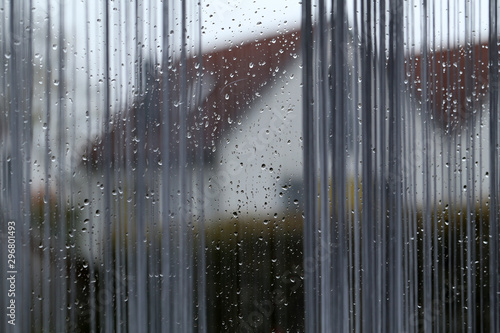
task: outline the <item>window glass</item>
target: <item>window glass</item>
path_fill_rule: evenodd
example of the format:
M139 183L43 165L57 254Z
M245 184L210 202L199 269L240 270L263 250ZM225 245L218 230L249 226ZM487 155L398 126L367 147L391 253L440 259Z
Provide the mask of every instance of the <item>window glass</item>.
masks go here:
M498 129L498 6L492 1L287 1L105 1L3 0L0 9L0 52L3 71L0 81L0 279L0 332L320 332L386 332L461 331L500 332Z

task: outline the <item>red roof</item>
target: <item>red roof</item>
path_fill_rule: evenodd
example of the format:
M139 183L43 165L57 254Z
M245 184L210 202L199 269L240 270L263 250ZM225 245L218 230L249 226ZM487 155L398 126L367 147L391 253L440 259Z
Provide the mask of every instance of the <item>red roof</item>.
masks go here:
M198 70L197 57L187 59L186 64L187 78L202 74L201 86L197 80L186 87L190 95L194 95L194 99L202 97L201 112L193 106L187 116L188 147L191 152L199 145L199 134L202 127L204 132L203 149L206 154L210 154L224 131L251 109L251 105L265 89L269 89L288 63L295 57L300 48L300 32L294 31L233 46L229 48L202 55L202 70ZM127 145L131 146L130 152L136 160L138 142L144 142L148 152L159 151L161 137L160 124L162 120L161 109L161 78L154 73L145 85L149 85L143 99L137 101L133 107L121 112L121 117L115 116L110 133L112 147L111 156L125 162ZM179 138L179 109L175 98L170 98L170 141L174 151ZM100 137L90 145L90 154L84 153L85 159L96 165L103 163L104 149L104 138ZM169 91L178 96L180 82L180 63L169 69ZM159 153L152 158L160 159ZM176 155L170 150L170 156Z
M478 104L482 102L488 90L488 44L476 44L469 51L462 47L432 52L427 53L426 65L427 79L426 77L428 102L432 113L438 121L445 129L450 130L457 128L478 108ZM415 87L416 95L424 105L421 75L424 63L421 54L406 63L408 75L414 72L416 77L407 77L412 82L416 82Z
M188 108L186 123L188 135L187 143L189 155L193 157L193 150L202 143L204 153L210 155L225 131L252 109L252 104L265 89L269 89L288 63L300 52L300 32L294 31L245 43L202 55L202 66L199 70L197 57L188 58L185 65L188 77L202 76L201 85L197 79L187 88L192 99L201 98L201 108ZM426 58L428 104L433 115L443 128L450 130L459 127L485 97L488 87L488 49L486 44L473 46L469 52L462 47L449 50L429 51ZM131 107L121 112L121 117L115 117L110 134L112 146L111 156L125 165L125 159L136 160L139 143L143 143L150 163L160 159L160 148L162 123L161 76L152 73L143 99L138 101ZM174 159L179 140L179 108L175 97L178 93L180 84L180 63L169 68L169 84L174 96L169 99L169 138L171 145L169 156ZM421 75L423 67L422 55L417 55L406 62L408 78L414 85L414 94L422 101L423 88ZM83 154L95 165L101 164L104 156L104 139L100 137L90 145L90 153ZM200 143L200 131L203 130L203 139Z

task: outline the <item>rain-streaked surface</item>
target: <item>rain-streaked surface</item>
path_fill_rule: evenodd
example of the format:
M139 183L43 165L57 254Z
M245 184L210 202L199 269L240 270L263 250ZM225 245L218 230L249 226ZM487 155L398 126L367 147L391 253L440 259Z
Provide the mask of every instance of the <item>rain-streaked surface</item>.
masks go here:
M201 127L201 13L199 5L178 1L97 1L81 2L59 1L4 1L2 7L2 145L2 244L7 244L8 226L15 226L15 261L7 263L7 246L2 247L2 282L14 271L15 291L10 297L6 283L2 283L2 308L6 309L13 299L16 305L11 318L2 313L1 332L70 332L159 331L191 332L195 326L202 331L207 329L204 228L202 186L193 187L193 179L200 178L203 145L192 144L203 140Z
M281 1L127 1L2 0L0 7L0 52L3 74L0 79L0 286L0 332L500 332L498 109L498 4L494 1Z
M306 332L498 332L500 328L498 197L498 52L497 1L425 1L358 1L346 4L342 1L324 2L306 1L303 7L304 143L305 218L304 223L305 318Z

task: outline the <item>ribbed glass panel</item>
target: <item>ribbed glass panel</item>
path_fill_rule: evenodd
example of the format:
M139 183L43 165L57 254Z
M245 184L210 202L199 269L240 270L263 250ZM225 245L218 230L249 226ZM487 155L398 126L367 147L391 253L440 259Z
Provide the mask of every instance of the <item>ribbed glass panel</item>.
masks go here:
M499 127L498 107L499 36L497 1L377 0L232 1L132 0L0 0L0 183L0 332L500 332Z
M303 3L302 21L304 93L303 97L305 214L304 226L305 322L307 332L499 332L499 299L498 161L498 4L494 1L307 1Z

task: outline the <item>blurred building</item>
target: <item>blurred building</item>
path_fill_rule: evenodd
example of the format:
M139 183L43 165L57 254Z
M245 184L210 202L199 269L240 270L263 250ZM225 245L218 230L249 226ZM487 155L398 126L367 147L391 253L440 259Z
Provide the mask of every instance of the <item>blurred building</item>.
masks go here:
M302 204L302 73L300 55L300 32L293 31L241 44L186 60L186 73L195 78L186 84L186 109L179 106L182 64L172 64L169 68L168 90L176 96L168 96L168 119L164 112L164 84L157 68L151 65L145 66L144 92L134 105L115 116L109 135L111 152L105 153L105 135L84 149L92 166L102 172L106 155L112 167L137 174L138 159L146 161L142 168L150 174L141 176L156 193L160 193L157 165L167 162L162 159L162 141L169 146L170 183L171 193L180 191L179 177L182 135L186 135L185 167L199 169L198 177L189 184L190 193L202 193L206 218L230 218L233 214L253 217L280 214L288 209L295 210ZM426 61L421 54L407 56L405 67L408 79L402 117L400 173L396 178L401 180L402 191L419 207L425 204L424 198L431 199L432 205L465 200L470 193L477 198L486 198L488 191L488 137L487 89L488 85L487 50L484 45L476 45L474 62L464 48L428 52ZM362 145L361 134L362 117L353 96L348 96L347 143L347 173L352 187L362 183L360 170ZM378 183L383 184L392 180L387 161L376 160L374 172ZM349 84L361 89L362 83L354 83L355 65L347 69ZM159 129L161 122L168 122L170 130L167 141ZM423 68L428 74L426 90L420 83ZM377 120L378 126L389 128L388 120ZM388 149L377 142L373 145L376 150ZM375 104L373 115L379 117L379 106ZM329 76L334 85L335 76L330 70ZM461 171L469 168L469 178ZM347 55L352 54L353 49L347 49Z

